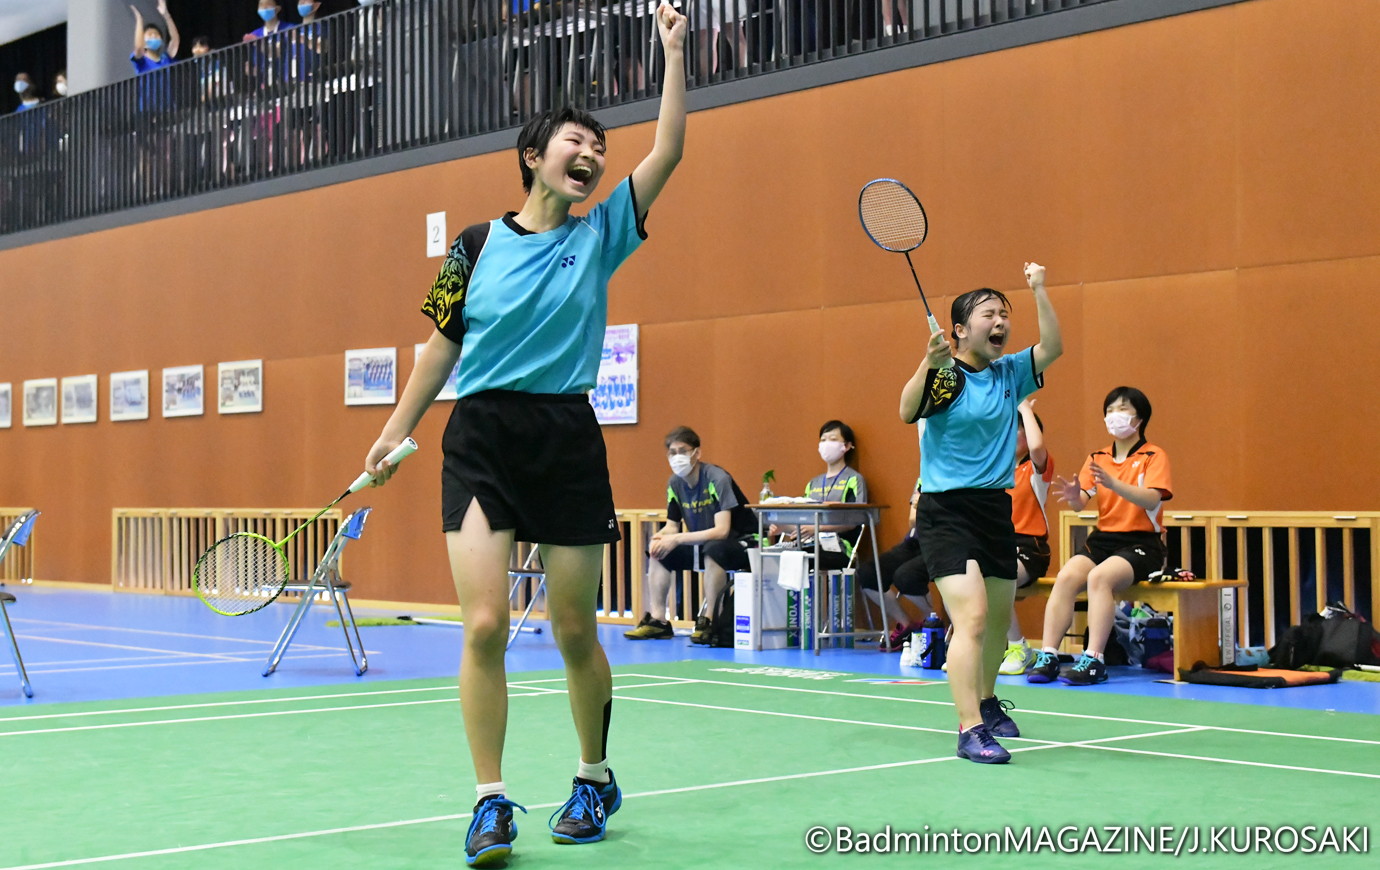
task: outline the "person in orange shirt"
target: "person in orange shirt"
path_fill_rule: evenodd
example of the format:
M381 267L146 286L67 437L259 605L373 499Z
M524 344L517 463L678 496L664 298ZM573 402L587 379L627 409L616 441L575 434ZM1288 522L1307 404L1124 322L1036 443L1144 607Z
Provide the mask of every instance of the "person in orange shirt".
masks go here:
M1113 389L1103 402L1105 423L1114 443L1089 455L1076 480L1057 479L1060 497L1075 510L1081 510L1093 496L1098 500L1098 521L1082 549L1070 558L1060 571L1046 605L1043 634L1044 646L1027 676L1028 683L1048 683L1057 678L1068 685L1088 685L1106 681L1107 675L1103 654L1114 625L1116 600L1133 582L1142 581L1164 566L1165 554L1161 521L1163 502L1172 498L1170 461L1164 450L1146 440L1145 431L1152 413L1151 403L1140 390L1125 385ZM1084 586L1088 592L1088 646L1078 661L1061 675L1056 645L1071 626L1075 599Z
M1033 410L1034 398L1028 398L1019 405L1016 453L1015 485L1011 490L1013 523L1016 534L1018 563L1017 590L1030 586L1048 570L1051 557L1045 508L1050 485L1054 478L1054 461L1045 447L1042 421ZM1008 647L998 672L1004 675L1021 675L1032 665L1036 657L1022 633L1013 601L1010 626L1007 633Z

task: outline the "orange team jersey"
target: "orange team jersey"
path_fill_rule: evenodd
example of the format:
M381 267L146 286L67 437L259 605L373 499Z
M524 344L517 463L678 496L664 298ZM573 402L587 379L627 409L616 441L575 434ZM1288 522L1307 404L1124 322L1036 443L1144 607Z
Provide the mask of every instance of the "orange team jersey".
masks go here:
M1118 480L1132 486L1155 489L1162 491L1162 502L1152 511L1148 511L1109 491L1096 493L1098 501L1098 516L1097 529L1106 532L1159 532L1163 530L1160 522L1164 502L1172 497L1170 461L1163 449L1142 440L1120 463L1113 459L1113 446L1096 451L1089 456L1079 473L1079 486L1085 493L1094 494L1095 487L1090 464L1095 460L1105 471Z
M1008 491L1012 499L1012 516L1015 534L1036 537L1048 537L1048 525L1045 510L1049 487L1054 477L1054 461L1052 455L1047 454L1045 471L1041 474L1035 475L1033 463L1028 457L1015 468L1015 486Z

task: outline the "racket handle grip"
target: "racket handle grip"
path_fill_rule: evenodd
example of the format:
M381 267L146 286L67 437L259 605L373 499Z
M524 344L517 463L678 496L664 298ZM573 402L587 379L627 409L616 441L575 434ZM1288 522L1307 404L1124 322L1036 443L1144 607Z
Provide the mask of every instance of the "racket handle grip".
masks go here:
M939 325L935 317L932 313L927 315L928 324L930 329L930 335L941 331ZM942 368L949 368L953 365L952 360L950 360Z
M386 461L391 465L395 465L418 449L418 445L413 438L409 437L386 455L381 461ZM354 493L369 485L374 477L367 472L363 472L351 485L347 492Z

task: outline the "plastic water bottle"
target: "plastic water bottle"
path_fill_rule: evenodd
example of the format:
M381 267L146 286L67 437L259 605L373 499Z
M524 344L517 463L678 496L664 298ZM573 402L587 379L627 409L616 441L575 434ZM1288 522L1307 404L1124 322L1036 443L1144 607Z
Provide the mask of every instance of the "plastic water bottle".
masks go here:
M946 655L943 624L935 612L931 612L928 618L923 622L921 630L921 649L919 654L920 666L926 669L938 669L943 666Z

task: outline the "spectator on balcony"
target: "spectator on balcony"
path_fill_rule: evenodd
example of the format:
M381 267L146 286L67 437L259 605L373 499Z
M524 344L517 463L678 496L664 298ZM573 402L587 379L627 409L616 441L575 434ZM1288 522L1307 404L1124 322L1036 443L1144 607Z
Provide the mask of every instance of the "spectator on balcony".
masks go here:
M136 73L142 74L173 63L180 47L180 38L175 23L168 10L165 0L159 0L157 9L167 26L167 39L161 27L151 22L145 23L141 11L134 5L129 6L135 18L134 46L130 59Z
M706 77L722 70L719 54L719 43L721 31L727 30L736 69L745 69L747 65L746 11L746 0L696 0L691 24L696 30L697 54L699 77Z
M52 93L52 99L58 99L65 98L68 94L68 90L65 69L59 71L54 78Z
M26 72L21 72L16 75L14 90L22 101L15 111L22 112L37 106L42 101L32 83L30 75Z
M261 110L254 119L250 141L253 167L262 172L271 173L280 166L278 147L282 140L279 130L283 116L282 107L271 89L287 80L282 40L271 38L288 28L279 17L281 7L273 0L257 0L256 13L263 23L260 27L245 34L241 41L248 43L263 41L262 45L256 46L246 64L246 72L264 92L261 96Z

